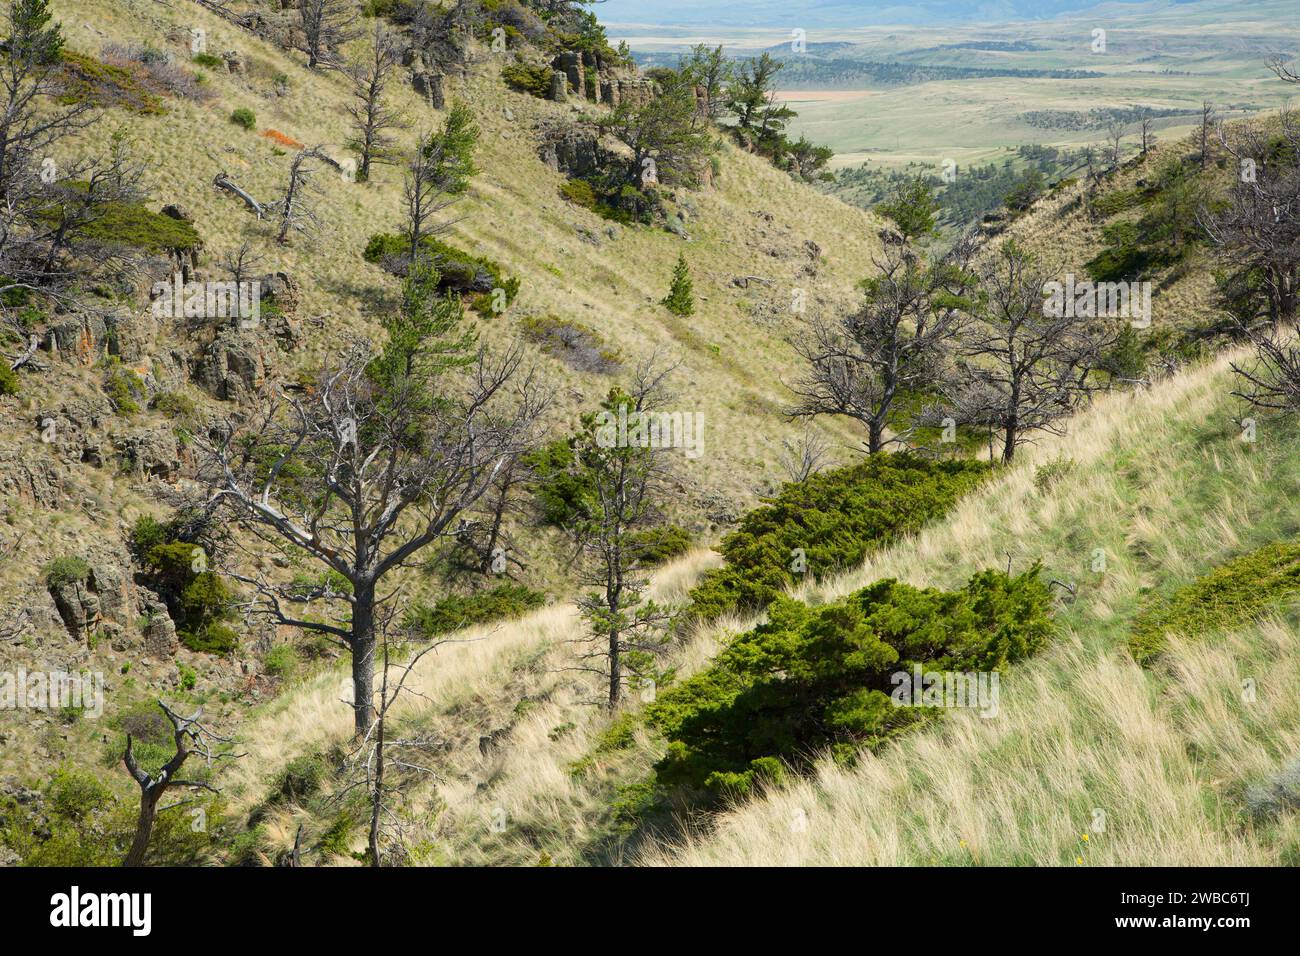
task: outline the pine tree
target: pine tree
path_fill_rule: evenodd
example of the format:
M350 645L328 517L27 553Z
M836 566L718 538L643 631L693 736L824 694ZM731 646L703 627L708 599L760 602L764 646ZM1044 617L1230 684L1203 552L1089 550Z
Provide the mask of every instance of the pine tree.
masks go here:
M692 283L688 266L684 253L681 253L675 267L670 291L661 303L673 314L683 317L691 315L695 312Z

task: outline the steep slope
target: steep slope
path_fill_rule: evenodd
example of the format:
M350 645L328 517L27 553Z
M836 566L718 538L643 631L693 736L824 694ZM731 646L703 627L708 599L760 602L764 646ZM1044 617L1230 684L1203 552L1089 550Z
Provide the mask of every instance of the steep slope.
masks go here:
M848 768L823 760L814 774L715 817L698 817L667 844L646 846L633 811L664 742L633 720L611 718L584 696L570 610L555 608L518 622L463 634L470 643L421 664L418 688L431 693L404 712L404 733L432 735L446 744L432 765L436 777L409 780L410 837L425 862L468 864L599 863L762 865L921 864L1264 864L1292 860L1297 836L1295 814L1252 820L1246 810L1246 788L1269 779L1300 750L1296 704L1286 690L1300 674L1295 611L1282 605L1262 622L1219 635L1187 634L1148 670L1136 665L1126 643L1138 609L1236 556L1300 532L1300 521L1286 503L1295 496L1300 445L1284 417L1260 418L1256 442L1244 442L1231 389L1231 353L1138 391L1109 394L1071 421L1067 436L1045 442L926 531L872 556L862 568L796 595L821 604L888 576L920 586L955 587L980 568L1043 564L1045 576L1062 582L1057 634L1047 652L1004 673L996 718L961 709ZM347 737L348 715L323 677L279 701L245 727L251 755L228 779L240 807L261 802L291 756L326 750ZM307 821L313 846L322 826L319 801L273 810L256 836L268 858L289 849L299 822ZM761 621L747 617L698 629L670 660L680 678L700 670L729 638ZM656 589L660 599L678 600L711 562L701 553L664 570Z
M1107 396L1074 421L1067 438L1043 444L989 487L960 504L949 519L867 561L862 569L806 596L829 600L884 577L949 588L977 569L1043 560L1045 573L1077 588L1058 613L1061 632L1053 649L1004 675L999 715L987 720L972 710L952 710L938 727L914 735L849 769L823 761L814 775L721 816L707 835L645 855L643 862L679 865L1009 864L1212 865L1294 863L1300 824L1295 815L1252 821L1243 798L1248 785L1270 778L1300 750L1297 703L1287 689L1300 675L1296 609L1279 605L1276 615L1228 634L1186 634L1148 671L1135 664L1125 644L1136 610L1155 593L1164 595L1233 557L1300 531L1293 508L1300 443L1286 418L1261 419L1257 443L1242 440L1240 402L1230 397L1230 355L1143 390ZM1042 466L1064 459L1072 464L1063 477L1047 485Z
M131 584L130 527L141 514L166 515L183 490L197 491L185 432L264 404L279 386L330 360L351 339L375 339L379 316L395 302L397 280L360 256L370 235L398 227L402 213L401 170L384 166L364 185L321 167L318 233L276 244L274 222L257 220L238 199L212 185L221 172L264 202L282 194L297 144L322 145L334 159L346 158L348 89L339 73L307 71L300 55L277 48L192 2L54 2L70 50L98 58L131 46L170 56L177 69L200 77L195 97L163 96L162 110L142 114L111 106L56 162L104 152L117 132L144 169L150 209L175 203L202 239L199 276L224 279L219 263L247 241L261 272L284 273L292 283L294 335L284 349L269 343L256 355L242 402L218 400L190 374L194 366L249 358L215 353L211 338L151 313L143 287L115 291L114 305L132 336L126 364L160 393L181 396L190 409L177 417L145 405L129 414L116 409L104 390L113 373L108 333L83 330L81 315L61 316L70 345L20 373L21 394L1 399L0 474L6 499L0 602L14 626L5 636L10 665L106 673L108 718L158 692L208 699L211 718L234 727L245 707L274 696L282 685L265 673L260 656L284 635L245 623L246 641L234 656L141 654L150 620ZM553 401L548 425L562 435L638 362L656 353L682 363L674 377L677 409L704 415L703 455L684 462L673 515L705 540L780 478L777 456L783 439L798 432L780 417L794 354L786 340L800 320L790 307L796 288L806 294L809 312L851 302L854 283L869 270L879 225L873 218L800 186L759 158L724 145L712 188L675 195L689 240L659 227L617 227L559 197L564 177L540 159L538 124L572 120L591 108L556 104L509 91L499 78L501 60L474 42L467 79L450 81L449 98L467 101L483 131L472 188L452 210L448 242L496 260L523 284L511 311L485 320L466 314L487 344L498 348L523 337ZM68 725L55 716L3 714L0 720L16 730L0 758L0 773L25 776L65 762L84 766L101 760L103 744L92 722ZM69 635L41 570L56 558L88 559L114 608L113 623L101 634ZM528 320L552 317L593 328L622 365L611 374L577 370L527 336ZM404 147L445 117L409 86L404 73L390 94L412 126L400 135ZM685 252L694 276L698 311L686 321L660 307L678 256ZM568 588L561 557L540 540L535 585L556 590ZM191 36L205 30L207 51L237 53L238 72L190 62ZM249 131L229 120L235 109L250 109L257 118ZM831 425L827 434L849 445L857 436ZM43 421L55 421L53 441L42 441ZM104 771L118 785L120 767Z

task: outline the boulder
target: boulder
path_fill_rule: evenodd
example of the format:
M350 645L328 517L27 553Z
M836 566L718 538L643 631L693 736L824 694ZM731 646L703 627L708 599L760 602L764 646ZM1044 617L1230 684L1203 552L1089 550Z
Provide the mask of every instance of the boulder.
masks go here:
M136 604L133 594L134 588L127 570L114 561L104 558L92 560L89 583L99 599L101 613L105 618L124 624L134 621L136 614Z
M67 632L78 641L87 636L97 629L102 617L100 600L87 581L52 584L48 585L48 590Z

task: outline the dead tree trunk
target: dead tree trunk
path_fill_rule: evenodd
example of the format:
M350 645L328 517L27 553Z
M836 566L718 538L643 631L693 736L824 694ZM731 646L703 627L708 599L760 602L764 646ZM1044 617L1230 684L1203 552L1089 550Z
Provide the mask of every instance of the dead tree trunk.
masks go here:
M211 749L212 742L229 742L229 738L218 736L198 723L203 711L201 707L190 717L182 717L159 700L158 705L173 725L175 752L155 777L139 766L134 754L132 737L128 733L124 758L125 767L140 788L141 800L136 832L130 849L122 865L128 867L143 866L161 799L169 788L178 787L207 790L216 794L216 789L202 782L176 779L177 774L192 753L197 753L210 763L215 760L233 756L228 753L214 753Z

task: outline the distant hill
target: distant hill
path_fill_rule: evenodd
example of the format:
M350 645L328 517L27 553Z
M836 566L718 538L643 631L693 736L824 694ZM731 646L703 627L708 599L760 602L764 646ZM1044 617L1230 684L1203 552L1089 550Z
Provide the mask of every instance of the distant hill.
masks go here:
M606 0L597 10L603 22L616 23L765 27L854 26L890 24L930 24L1045 19L1098 7L1096 0L919 0L907 3L878 3L867 0L765 0L741 4L730 0L657 0L652 4L642 0ZM1179 0L1161 4L1129 0L1115 0L1106 7L1176 6Z

